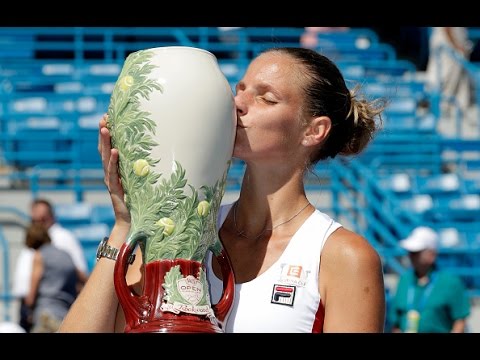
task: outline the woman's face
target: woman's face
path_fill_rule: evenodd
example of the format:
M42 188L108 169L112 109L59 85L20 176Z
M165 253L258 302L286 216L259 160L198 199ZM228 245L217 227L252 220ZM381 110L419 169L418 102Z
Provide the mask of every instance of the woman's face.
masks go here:
M244 77L236 86L235 102L238 114L238 120L235 145L233 156L248 161L253 161L265 159L269 159L269 161L290 159L292 155L298 155L298 151L302 138L302 110L303 100L305 96L301 87L300 68L293 58L287 55L273 52L262 54L250 64Z

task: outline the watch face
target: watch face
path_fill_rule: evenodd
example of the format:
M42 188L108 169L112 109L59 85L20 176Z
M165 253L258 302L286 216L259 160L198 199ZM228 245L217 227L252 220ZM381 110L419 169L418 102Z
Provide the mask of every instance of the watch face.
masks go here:
M108 239L106 236L99 244L98 249L97 247L96 257L97 261L101 258L102 254L102 253L104 250L105 245L108 240Z

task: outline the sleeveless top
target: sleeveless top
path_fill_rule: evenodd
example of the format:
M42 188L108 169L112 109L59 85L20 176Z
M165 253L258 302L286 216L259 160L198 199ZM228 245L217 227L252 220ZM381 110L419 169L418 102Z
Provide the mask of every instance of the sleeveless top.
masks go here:
M43 275L40 281L34 311L34 320L43 312L46 312L60 320L64 317L77 296L77 292L76 288L77 278L76 268L70 255L65 251L57 248L51 244L44 244L39 249L43 262Z
M231 312L225 327L225 332L259 332L266 333L271 332L302 333L321 332L323 328L323 308L320 304L320 296L318 288L319 278L320 255L326 240L335 230L342 226L327 215L316 209L305 221L291 239L283 253L273 265L253 280L240 284L235 284L235 297ZM212 252L206 259L206 266L210 287L210 296L212 304L216 304L222 296L223 283L212 271ZM232 204L221 206L219 213L217 227L219 230Z

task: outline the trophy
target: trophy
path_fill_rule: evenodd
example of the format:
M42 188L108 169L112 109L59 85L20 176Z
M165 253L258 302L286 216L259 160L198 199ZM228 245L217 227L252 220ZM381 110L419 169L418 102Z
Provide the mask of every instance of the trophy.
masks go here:
M120 249L114 272L114 286L126 318L125 332L222 332L233 304L235 280L229 258L218 236L217 215L224 194L227 174L231 161L236 129L236 111L231 87L219 67L216 57L210 52L192 47L170 46L142 50L131 53L126 59L113 91L109 105L107 126L110 130L112 146L119 151L119 167L126 204L131 216L131 228L125 243ZM223 293L217 304L211 304L205 266L207 255L216 258L221 268L223 283ZM126 282L125 275L129 265L129 259L138 245L141 251L144 267L144 280L142 292L137 294Z

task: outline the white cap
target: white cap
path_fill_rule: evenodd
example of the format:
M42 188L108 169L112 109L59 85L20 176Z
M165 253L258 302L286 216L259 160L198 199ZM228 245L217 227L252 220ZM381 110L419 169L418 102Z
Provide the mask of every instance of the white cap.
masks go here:
M410 235L410 236L403 240L399 243L401 247L410 252L416 252L428 249L436 249L438 241L438 235L435 231L428 227L421 226L414 229Z

